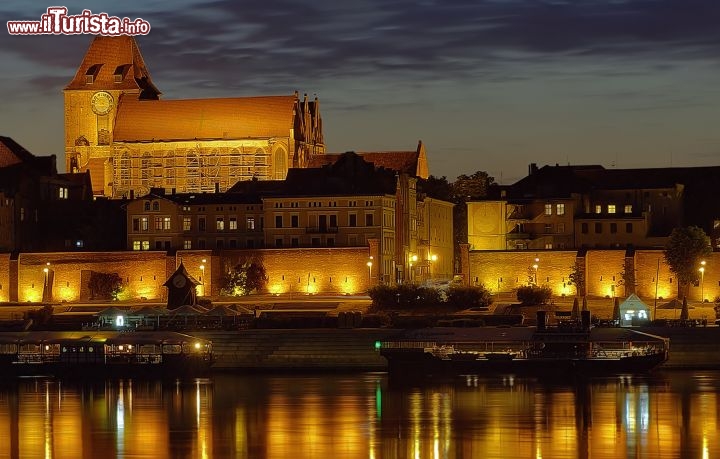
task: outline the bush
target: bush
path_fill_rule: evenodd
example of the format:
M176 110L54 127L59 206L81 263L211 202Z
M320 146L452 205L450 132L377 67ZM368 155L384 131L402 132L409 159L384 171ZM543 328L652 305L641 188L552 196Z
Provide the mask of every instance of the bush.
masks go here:
M517 288L517 298L521 303L523 305L537 305L546 304L550 299L552 295L552 292L550 288L546 286L541 287L534 285L530 285Z
M90 275L88 286L90 290L91 299L116 300L123 289L123 282L121 277L116 273L103 273L93 271Z
M390 309L409 309L430 308L438 306L442 303L439 292L435 289L409 284L404 284L396 286L381 285L371 288L368 293L373 301L373 306L375 310Z
M476 287L474 286L467 287L463 286L454 286L449 289L447 293L447 302L458 309L465 309L473 307L489 307L492 302L492 298L490 292L483 286Z

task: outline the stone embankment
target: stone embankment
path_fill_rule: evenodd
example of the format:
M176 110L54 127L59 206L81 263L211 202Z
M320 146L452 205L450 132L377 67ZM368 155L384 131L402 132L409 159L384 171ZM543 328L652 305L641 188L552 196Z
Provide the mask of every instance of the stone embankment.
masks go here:
M260 370L329 370L346 371L355 370L382 371L386 369L387 362L374 350L375 341L391 339L399 334L401 329L270 329L231 331L207 331L191 333L200 337L212 340L217 360L215 367L219 370L255 369ZM720 369L720 327L677 328L667 327L645 327L640 331L670 338L670 358L663 367L667 369Z

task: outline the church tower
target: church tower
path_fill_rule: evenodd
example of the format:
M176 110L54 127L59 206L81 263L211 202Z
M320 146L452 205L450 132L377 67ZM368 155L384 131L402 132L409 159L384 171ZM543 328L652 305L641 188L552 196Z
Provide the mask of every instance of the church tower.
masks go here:
M90 169L94 195L112 196L113 182L113 132L118 107L121 97L143 100L157 100L160 92L153 84L135 39L129 36L108 37L104 36L96 36L93 40L73 79L64 89L65 147L66 163L66 172L83 172Z

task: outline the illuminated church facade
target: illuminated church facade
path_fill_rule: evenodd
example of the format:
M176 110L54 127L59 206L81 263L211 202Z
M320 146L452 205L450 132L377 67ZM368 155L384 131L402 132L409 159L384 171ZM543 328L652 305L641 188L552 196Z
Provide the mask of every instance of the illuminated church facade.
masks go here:
M321 116L317 99L300 98L298 94L260 97L164 100L151 78L137 43L133 37L94 37L73 79L64 89L65 142L66 170L70 172L90 172L94 195L116 198L145 195L152 187L189 193L226 191L238 181L256 178L262 180L283 180L290 167L306 167L314 157L325 153Z

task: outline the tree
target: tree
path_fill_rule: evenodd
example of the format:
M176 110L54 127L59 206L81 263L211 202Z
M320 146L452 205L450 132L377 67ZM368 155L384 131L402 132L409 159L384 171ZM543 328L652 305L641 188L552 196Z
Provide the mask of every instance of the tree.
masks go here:
M123 282L121 277L116 273L103 273L92 271L90 277L88 287L90 290L91 299L108 299L117 300L119 295L123 289Z
M431 175L426 179L418 179L417 188L418 193L424 194L432 198L452 202L454 198L452 184L448 182L447 178L444 176L439 178Z
M699 281L699 266L702 258L709 256L712 252L709 238L701 228L694 226L680 228L675 228L672 232L665 248L664 255L665 259L671 270L677 277L679 295L687 296L690 284Z
M268 279L265 268L262 264L254 262L246 261L235 266L227 271L222 280L221 294L232 296L241 296L248 295L255 291L263 291Z
M517 298L521 303L523 305L539 305L546 304L550 299L552 295L552 292L550 288L546 286L541 287L533 285L519 287L517 290Z
M576 295L580 296L584 295L585 289L585 278L583 266L580 262L576 260L575 264L571 268L571 272L568 276L568 280L567 285L576 285Z

